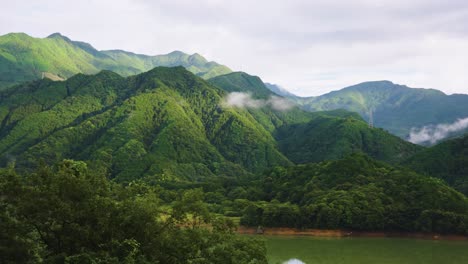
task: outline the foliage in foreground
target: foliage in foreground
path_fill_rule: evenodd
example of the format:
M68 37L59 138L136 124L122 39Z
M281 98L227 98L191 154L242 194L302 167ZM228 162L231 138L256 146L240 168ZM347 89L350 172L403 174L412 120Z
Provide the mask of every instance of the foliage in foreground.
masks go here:
M35 173L22 177L17 175L12 168L3 170L0 174L0 254L6 263L205 263L266 263L265 248L262 243L233 235L233 224L211 216L203 202L203 194L199 188L181 193L168 192L158 187L151 187L142 183L134 183L124 186L109 181L104 177L89 172L85 163L67 160L54 167L44 166ZM174 198L170 206L163 204L160 195Z

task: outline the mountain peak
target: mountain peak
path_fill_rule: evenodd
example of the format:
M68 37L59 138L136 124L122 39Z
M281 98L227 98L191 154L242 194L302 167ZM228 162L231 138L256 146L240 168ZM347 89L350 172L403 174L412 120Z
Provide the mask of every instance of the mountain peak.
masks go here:
M62 39L66 41L71 42L71 41L72 40L67 37L58 32L54 33L46 37L49 38Z
M189 61L190 63L199 64L205 64L209 62L204 58L204 57L197 53L195 53L189 56Z
M167 54L169 56L180 56L189 55L183 52L178 50L175 50Z
M363 82L346 88L354 87L371 88L384 88L396 86L402 86L387 80L380 80L378 81L369 81Z

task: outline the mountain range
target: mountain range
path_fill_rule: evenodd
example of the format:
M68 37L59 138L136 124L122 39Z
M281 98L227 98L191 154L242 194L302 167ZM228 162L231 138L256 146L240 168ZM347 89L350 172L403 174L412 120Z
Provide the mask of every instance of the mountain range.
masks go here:
M198 188L199 200L208 203L211 212L238 217L247 225L285 227L433 232L467 234L468 205L467 134L427 148L407 141L411 128L452 121L467 114L466 95L447 95L433 89L413 89L386 81L364 83L317 97L303 98L292 95L277 85L267 84L259 77L243 72L232 72L229 68L206 60L198 54L190 55L178 52L157 56L140 55L122 51L98 51L86 43L73 41L57 33L42 40L22 34L8 34L0 38L0 79L4 85L0 91L0 167L8 168L0 171L9 175L14 167L22 175L41 175L47 178L55 169L71 171L78 176L83 168L89 168L90 179L98 175L118 183L128 183L129 189L145 189L144 184L157 185L169 207L180 190ZM66 185L76 176L61 174L54 179ZM369 111L374 116L374 127L369 122ZM53 164L71 164L71 168L61 167ZM458 136L464 129L448 135Z
M220 78L215 78L232 72L228 67L214 62L210 62L198 54L189 55L179 51L175 51L165 55L150 56L119 50L98 51L91 44L71 40L57 32L45 38L35 38L23 33L10 33L0 37L0 89L27 81L45 78L56 80L64 80L78 73L95 74L102 70L109 70L115 72L124 77L141 73L152 69L158 66L165 66L169 67L182 66L196 75L206 79L212 79L213 83L227 81ZM435 89L416 89L386 81L376 81L363 83L315 97L298 97L278 85L267 83L262 84L274 93L287 98L299 105L306 111L323 111L343 109L359 113L364 120L369 121L370 113L372 112L374 126L382 128L399 137L412 142L424 145L432 145L444 138L460 135L468 130L468 125L454 131L450 131L438 137L433 134L442 134L437 131L437 125L447 126L461 119L468 117L468 95L462 94L447 95ZM249 84L239 82L231 77L232 85L237 86L236 91L242 91L242 87ZM228 91L234 88L224 85L224 89ZM271 95L265 91L262 91L264 97Z
M147 71L158 66L183 66L195 74L204 78L209 78L231 72L229 68L214 62L210 62L198 54L189 55L179 51L175 51L165 55L149 56L118 50L98 51L88 43L77 41L73 41L59 33L55 33L45 38L35 38L23 33L10 33L0 37L0 88L45 77L58 80L69 78L77 73L94 74L102 70L111 70L123 76L128 76Z

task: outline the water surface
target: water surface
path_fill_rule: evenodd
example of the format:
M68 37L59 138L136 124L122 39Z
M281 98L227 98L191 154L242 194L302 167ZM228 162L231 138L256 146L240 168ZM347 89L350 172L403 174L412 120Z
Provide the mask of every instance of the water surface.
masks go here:
M273 264L282 263L287 263L288 260L294 260L290 263L301 263L299 262L292 262L299 260L307 264L408 264L468 264L468 241L442 241L396 238L328 238L304 237L265 236L268 253L269 263Z

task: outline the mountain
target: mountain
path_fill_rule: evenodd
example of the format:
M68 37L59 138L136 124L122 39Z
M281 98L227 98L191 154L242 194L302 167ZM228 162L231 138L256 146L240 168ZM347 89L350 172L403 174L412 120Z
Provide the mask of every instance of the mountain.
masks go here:
M35 80L44 77L56 76L61 79L66 79L78 73L91 74L97 73L101 70L111 70L123 76L128 76L144 72L158 66L183 66L198 76L208 78L231 72L229 68L214 62L210 62L198 54L189 55L179 51L175 51L165 55L151 56L136 54L120 50L102 51L97 50L89 44L84 42L73 41L59 33L55 33L45 38L34 38L23 33L10 33L0 37L0 88L27 81Z
M320 96L307 98L299 98L295 99L305 110L312 111L319 111L337 109L344 109L358 113L367 121L372 109L374 125L385 129L401 138L408 139L412 128L421 128L425 126L436 125L442 123L451 123L460 118L468 117L468 95L462 94L447 95L440 91L432 89L418 89L412 88L402 85L398 85L388 81L378 81L374 82L367 82L352 86Z
M247 112L220 107L219 103L225 92L189 72L183 67L168 68L158 67L148 72L126 78L109 71L102 71L96 75L77 74L65 81L57 82L45 79L10 88L0 93L0 149L2 165L15 160L19 167L33 167L40 157L50 164L64 158L91 161L96 170L106 171L119 180L124 181L143 176L175 180L188 179L193 180L216 175L232 176L258 172L275 165L288 165L292 163L277 149L274 137Z
M298 96L290 92L284 88L278 85L265 82L265 86L270 90L276 94L284 97L295 98L299 97Z
M453 187L468 196L468 133L465 136L458 138L446 141L418 153L402 164L424 174L440 178L444 180Z
M343 110L308 112L301 111L298 107L293 107L287 111L271 113L269 108L253 108L247 109L261 124L275 136L280 149L289 159L295 163L317 162L326 160L342 158L352 153L363 152L379 160L396 163L406 159L423 148L405 141L379 128L370 128L366 122L357 114ZM242 92L251 94L255 98L267 99L274 95L258 77L241 72L236 72L223 75L207 80L210 82L229 92ZM290 103L287 99L282 99L284 104ZM282 120L275 122L270 120Z

